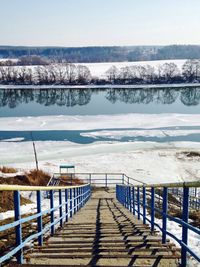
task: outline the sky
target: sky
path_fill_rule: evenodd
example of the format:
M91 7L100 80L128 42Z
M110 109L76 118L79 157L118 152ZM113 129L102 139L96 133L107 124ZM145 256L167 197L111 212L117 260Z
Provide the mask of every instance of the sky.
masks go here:
M200 44L200 36L199 32L200 18L200 0L0 0L0 45L19 45L42 46L76 46L131 45L157 45L180 44Z

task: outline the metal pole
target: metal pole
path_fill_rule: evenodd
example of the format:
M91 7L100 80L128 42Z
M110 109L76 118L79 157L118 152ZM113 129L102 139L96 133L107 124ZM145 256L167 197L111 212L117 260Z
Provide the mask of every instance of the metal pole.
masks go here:
M138 211L137 209L138 216L138 220L140 220L140 189L141 188L137 187L137 199Z
M64 226L63 225L63 221L62 216L63 216L62 207L62 191L60 188L59 193L59 207L60 205L59 210L60 223L60 227Z
M107 174L105 176L105 181L106 189L108 187L108 183Z
M50 207L51 211L50 213L51 219L51 223L55 223L54 222L54 191L52 190L50 190ZM52 224L51 229L51 235L54 235L55 229L55 228L54 224Z
M132 190L132 194L133 204L133 215L135 215L135 190L133 186Z
M163 229L162 236L162 243L166 243L166 238L167 222L167 217L168 201L168 189L169 188L165 187L163 189L163 205L162 210L163 208L162 215L162 231Z
M70 189L70 218L72 218L72 213L73 215L72 208L72 189Z
M154 229L155 214L155 190L153 186L151 189L151 230L153 233Z
M38 245L41 246L43 245L43 238L42 229L43 231L42 226L42 215L40 215L37 219L37 223L38 233L40 233L40 235L38 237ZM41 191L37 191L37 213L40 214L41 212Z
M65 206L66 218L66 222L68 222L68 216L69 218L68 214L69 216L68 211L68 189L65 189Z
M188 187L184 187L183 192L183 205L182 220L186 223L188 223L189 213L189 189ZM187 265L187 252L186 248L182 246L181 253L181 265L182 267L186 267ZM188 230L187 226L183 224L182 227L182 241L186 246L188 242Z
M20 208L20 192L18 191L14 191L14 207L15 221L19 221L21 219ZM15 227L16 239L16 246L17 246L21 245L22 241L22 230L21 223ZM17 253L16 256L18 265L23 263L23 251L21 248Z
M146 224L146 189L147 188L143 187L143 224Z

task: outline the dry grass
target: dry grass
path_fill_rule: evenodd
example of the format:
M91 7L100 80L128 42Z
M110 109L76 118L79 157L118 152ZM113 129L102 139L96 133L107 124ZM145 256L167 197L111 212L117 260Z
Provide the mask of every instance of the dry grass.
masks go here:
M3 173L16 173L17 171L15 168L3 166L4 167L0 167L0 171Z
M71 175L67 176L69 175L62 175L61 178L61 180L59 185L63 186L70 185L80 185L84 184L84 181L80 179L77 177L72 177L72 178L71 180Z
M32 170L23 175L17 175L9 178L1 178L0 176L0 184L22 185L39 186L46 186L50 178L50 175L46 173L41 170ZM14 208L13 199L13 192L7 191L0 191L0 212L4 212L8 210L12 210ZM21 203L22 205L31 203L31 201L22 197L21 198Z
M50 178L50 175L49 174L44 172L45 171L39 170L38 171L35 169L33 170L32 170L25 174L25 175L27 179L27 184L33 186L46 186Z

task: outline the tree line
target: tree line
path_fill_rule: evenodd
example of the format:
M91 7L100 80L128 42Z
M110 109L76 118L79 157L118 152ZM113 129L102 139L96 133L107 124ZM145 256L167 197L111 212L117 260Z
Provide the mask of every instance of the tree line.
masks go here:
M73 63L96 62L106 62L139 61L145 61L167 59L191 59L200 58L200 45L171 45L169 46L124 46L88 47L30 47L0 46L0 58L16 58L32 56L39 56L47 59L54 60L58 62L62 62L62 60Z
M200 60L187 60L183 65L181 70L174 62L161 64L156 68L150 65L135 65L118 68L114 65L106 71L104 77L93 77L88 67L83 65L79 65L68 63L53 64L37 66L23 66L19 67L13 66L0 67L0 84L29 85L88 85L92 84L96 85L107 84L148 84L181 83L187 83L200 82Z

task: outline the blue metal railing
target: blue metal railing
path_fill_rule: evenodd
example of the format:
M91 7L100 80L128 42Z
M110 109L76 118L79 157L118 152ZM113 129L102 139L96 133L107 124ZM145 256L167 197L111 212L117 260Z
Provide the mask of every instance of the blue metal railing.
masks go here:
M41 246L43 245L43 237L46 232L50 231L51 235L54 235L55 231L55 227L58 223L62 228L64 220L66 222L82 207L83 207L90 197L91 193L91 187L88 183L87 185L64 187L49 187L47 190L47 187L37 187L15 186L9 186L5 185L4 187L0 186L0 190L5 190L14 191L14 222L1 226L0 227L0 232L15 228L16 241L16 245L8 252L0 256L0 264L8 260L15 255L18 264L23 264L23 249L28 242L38 239L38 245ZM36 191L37 209L37 213L21 219L20 202L20 191L31 191ZM23 241L23 235L22 224L30 221L35 219L37 220L37 232L27 237ZM49 190L50 199L50 209L42 211L42 191L46 191ZM47 215L50 214L50 223L43 225L43 216ZM59 205L55 206L55 195L58 191L58 199ZM59 214L55 214L56 211Z
M193 182L195 183L176 184L172 184L142 185L144 186L138 185L134 186L124 185L116 185L116 196L117 200L133 213L137 215L138 219L143 218L143 223L145 224L147 220L150 223L151 231L154 231L156 225L162 232L162 243L166 243L166 236L169 236L178 242L181 247L181 267L187 267L187 253L191 255L196 260L200 263L200 255L198 255L189 247L188 242L188 229L200 236L200 229L193 226L188 223L189 219L189 191L190 187L200 187L200 182ZM168 187L182 187L183 191L182 208L182 219L176 218L168 214ZM182 235L181 240L176 236L167 230L168 223L168 219L182 226ZM155 188L162 188L162 208L157 208L155 204ZM155 222L155 213L159 213L162 217L162 226ZM150 196L148 196L146 192L146 188L150 188ZM147 207L150 211L150 220L147 216ZM149 206L147 203L147 197L149 197Z

